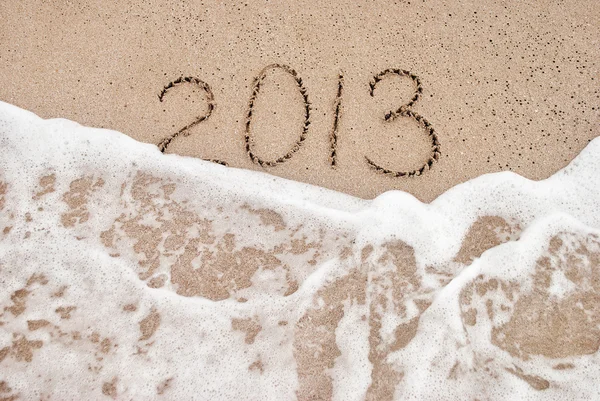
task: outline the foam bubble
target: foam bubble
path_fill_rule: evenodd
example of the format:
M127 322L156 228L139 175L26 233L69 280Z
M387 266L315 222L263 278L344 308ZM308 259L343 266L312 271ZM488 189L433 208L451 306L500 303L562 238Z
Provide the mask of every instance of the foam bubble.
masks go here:
M600 373L599 348L600 184L600 140L595 140L568 166L545 181L534 182L511 173L489 174L455 187L427 205L408 194L394 190L369 201L255 172L230 168L195 159L161 154L155 146L139 143L118 132L84 127L65 119L45 120L14 106L0 102L0 346L0 396L49 399L112 398L116 399L287 400L365 400L444 399L592 399Z

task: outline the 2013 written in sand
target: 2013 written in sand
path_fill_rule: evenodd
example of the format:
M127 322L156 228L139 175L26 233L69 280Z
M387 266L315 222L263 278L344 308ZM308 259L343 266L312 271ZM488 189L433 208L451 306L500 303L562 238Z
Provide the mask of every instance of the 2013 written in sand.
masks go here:
M308 135L311 122L311 105L309 99L308 90L299 74L290 66L283 64L269 64L261 70L254 80L252 93L249 99L245 123L245 132L243 145L249 158L255 163L263 167L272 167L290 160L302 146ZM268 75L275 70L280 70L289 75L295 80L296 86L303 99L303 125L299 127L300 135L291 148L284 154L276 158L265 160L256 153L253 130L254 108L256 100L260 95L261 86ZM394 177L410 177L419 176L431 169L434 163L439 160L441 154L438 136L432 125L422 116L411 109L414 104L418 101L423 91L419 77L409 71L395 68L389 68L375 75L368 84L368 90L371 97L374 97L378 83L391 76L407 77L411 79L415 88L414 94L409 102L401 105L395 110L390 110L383 115L383 119L390 123L399 117L412 119L428 136L431 142L431 148L429 156L421 166L413 170L401 171L381 166L374 157L364 156L364 160L375 172ZM164 87L158 97L162 103L165 99L165 95L173 88L186 84L198 86L204 93L208 107L206 112L181 128L176 132L164 138L158 145L161 152L165 152L172 141L180 135L187 136L190 129L210 118L216 106L216 99L210 86L207 82L195 77L190 76L178 78ZM329 134L330 138L329 156L331 168L337 168L339 164L337 158L337 148L339 141L339 125L343 103L344 75L341 71L338 75L337 92L333 101L333 118L331 130ZM225 161L214 159L207 159L220 164L227 165Z

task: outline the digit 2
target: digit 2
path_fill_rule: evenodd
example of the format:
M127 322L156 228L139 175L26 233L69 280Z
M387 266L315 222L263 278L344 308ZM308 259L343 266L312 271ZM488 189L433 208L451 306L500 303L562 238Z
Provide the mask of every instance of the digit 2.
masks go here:
M194 77L181 77L167 84L158 96L160 102L164 102L164 96L170 89L183 84L192 84L201 88L205 94L205 97L208 104L208 111L203 115L197 117L194 121L178 130L177 132L165 138L157 145L162 153L166 151L171 142L181 134L184 136L188 136L191 128L206 120L210 117L216 106L213 93L210 87L206 82ZM222 164L227 164L224 162L210 159L209 161L213 161Z

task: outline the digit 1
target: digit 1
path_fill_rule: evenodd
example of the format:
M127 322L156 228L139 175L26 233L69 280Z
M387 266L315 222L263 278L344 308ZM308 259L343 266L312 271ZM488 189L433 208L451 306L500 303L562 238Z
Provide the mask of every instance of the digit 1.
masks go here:
M341 104L343 88L344 83L343 72L338 73L338 84L337 93L336 97L334 101L334 109L335 111L332 132L330 138L330 142L331 146L330 151L330 157L331 167L335 169L337 166L337 150L338 132L340 116L341 108Z

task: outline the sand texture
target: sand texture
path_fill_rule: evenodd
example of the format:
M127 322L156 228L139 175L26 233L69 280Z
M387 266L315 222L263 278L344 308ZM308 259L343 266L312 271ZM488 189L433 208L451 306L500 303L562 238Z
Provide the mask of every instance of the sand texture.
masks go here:
M480 2L476 1L258 1L69 1L3 0L0 5L0 99L32 111L45 118L64 117L86 125L116 129L140 141L160 145L166 152L198 157L330 188L368 199L390 189L403 189L428 202L450 187L485 173L510 170L532 179L546 178L567 164L597 133L594 129L600 122L600 10L595 0Z
M600 399L600 139L593 140L600 132L600 10L595 1L291 1L84 1L0 0L0 359L0 400L296 400L300 401L493 400L519 399L538 400Z

